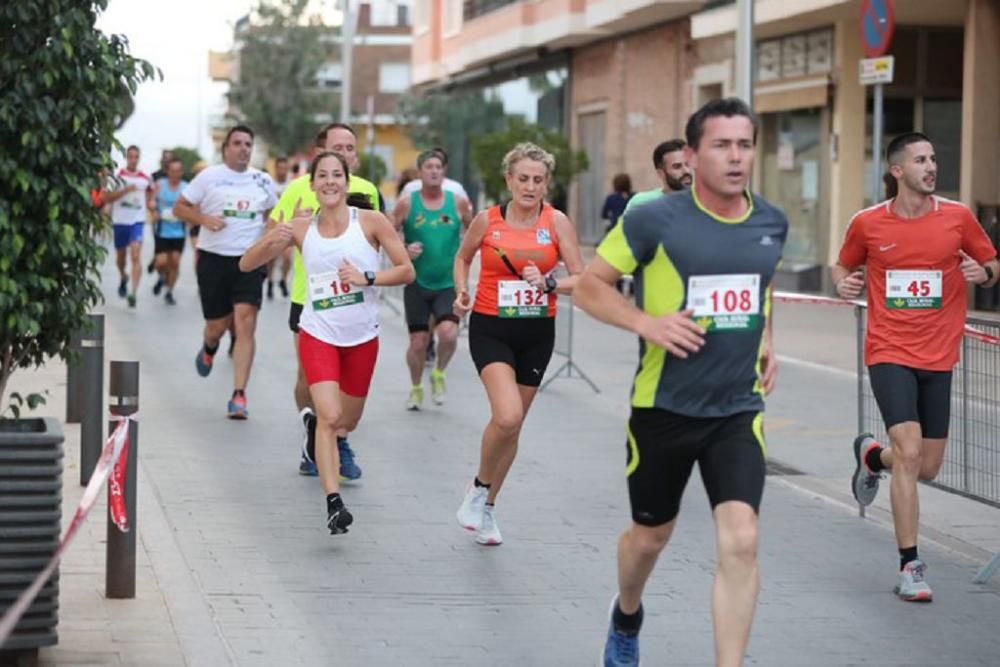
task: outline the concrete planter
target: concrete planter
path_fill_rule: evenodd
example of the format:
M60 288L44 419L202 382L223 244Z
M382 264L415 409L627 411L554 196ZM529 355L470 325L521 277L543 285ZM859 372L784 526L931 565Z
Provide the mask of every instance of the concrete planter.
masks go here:
M61 503L64 437L59 421L51 417L0 421L0 615L6 610L44 567L55 551L61 534ZM0 662L15 656L22 659L40 648L58 643L58 570L41 590L31 606L21 619L12 635L0 648Z

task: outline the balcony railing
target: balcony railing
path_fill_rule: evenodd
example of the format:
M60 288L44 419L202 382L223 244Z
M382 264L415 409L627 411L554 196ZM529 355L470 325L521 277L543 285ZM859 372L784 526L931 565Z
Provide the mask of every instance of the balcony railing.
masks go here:
M466 21L479 17L520 1L521 0L464 0L463 5L463 20Z

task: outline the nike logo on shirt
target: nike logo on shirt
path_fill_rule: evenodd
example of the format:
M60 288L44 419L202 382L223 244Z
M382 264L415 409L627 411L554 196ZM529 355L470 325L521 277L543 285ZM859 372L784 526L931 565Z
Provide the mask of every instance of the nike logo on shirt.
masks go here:
M880 251L884 252L896 247L897 243L893 243L893 244L886 245L884 246L880 245L879 247Z

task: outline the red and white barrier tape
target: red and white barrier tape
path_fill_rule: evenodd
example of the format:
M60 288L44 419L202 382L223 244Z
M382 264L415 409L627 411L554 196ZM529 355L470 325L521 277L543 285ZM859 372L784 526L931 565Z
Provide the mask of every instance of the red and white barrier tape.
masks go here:
M123 531L128 530L128 520L122 492L125 484L125 469L129 439L129 424L136 416L111 416L110 420L120 422L106 442L71 522L50 561L0 619L0 645L2 645L14 630L17 623L56 568L61 558L92 508L104 483L113 475L115 479L109 487L109 504L114 522Z
M773 291L773 297L775 301L787 303L798 303L841 306L856 306L867 307L867 302L860 300L852 300L782 291ZM965 336L988 344L1000 346L1000 337L994 336L969 325L964 325L964 332Z

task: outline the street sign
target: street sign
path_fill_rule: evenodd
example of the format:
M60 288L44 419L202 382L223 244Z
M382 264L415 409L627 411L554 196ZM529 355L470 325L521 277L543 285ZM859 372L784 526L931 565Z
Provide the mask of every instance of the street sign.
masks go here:
M864 53L869 59L884 55L888 50L894 33L895 23L893 0L863 0L861 5L860 28Z
M894 72L894 56L882 56L882 57L863 59L859 60L859 81L861 85L885 84L892 83Z

